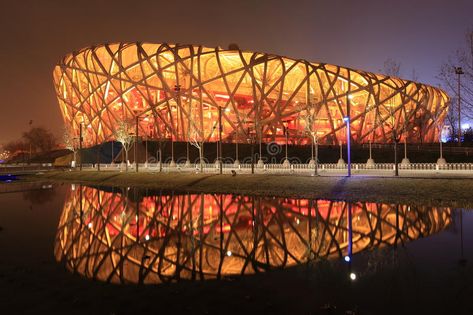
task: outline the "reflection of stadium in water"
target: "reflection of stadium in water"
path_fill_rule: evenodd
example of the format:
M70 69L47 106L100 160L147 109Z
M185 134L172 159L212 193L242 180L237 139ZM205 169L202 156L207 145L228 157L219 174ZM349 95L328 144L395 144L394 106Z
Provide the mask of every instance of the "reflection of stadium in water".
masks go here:
M114 283L156 283L181 279L204 279L231 275L250 274L270 269L288 267L320 258L333 258L353 254L369 248L387 246L420 238L441 231L451 223L451 210L447 208L437 208L422 206L391 205L375 203L350 203L336 201L206 194L173 194L136 197L139 192L126 190L119 193L109 192L89 187L73 186L61 216L56 239L55 252L57 261L64 261L69 269L86 277Z

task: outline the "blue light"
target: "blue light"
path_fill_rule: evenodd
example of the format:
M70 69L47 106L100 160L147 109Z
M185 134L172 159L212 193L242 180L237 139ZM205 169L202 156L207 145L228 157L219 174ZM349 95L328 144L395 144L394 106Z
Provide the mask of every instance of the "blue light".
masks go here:
M348 117L343 117L343 121L346 122L347 122L351 119Z
M344 258L345 262L350 262L351 261L351 257L349 256L345 256Z

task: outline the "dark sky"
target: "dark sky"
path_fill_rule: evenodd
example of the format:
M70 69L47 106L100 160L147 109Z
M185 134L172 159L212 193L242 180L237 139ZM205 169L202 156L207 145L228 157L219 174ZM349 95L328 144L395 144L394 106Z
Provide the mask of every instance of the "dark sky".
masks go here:
M371 0L322 0L292 1L224 0L217 1L203 0L134 1L44 0L0 0L0 33L1 37L0 56L0 144L20 137L21 132L28 129L28 123L31 118L35 126L44 125L60 136L62 122L52 83L52 73L54 66L65 54L96 43L120 41L136 41L184 43L227 47L229 43L237 43L244 50L267 52L315 61L319 61L371 71L379 72L388 57L401 62L401 76L411 80L414 67L420 81L438 86L436 76L442 62L464 43L464 36L467 29L473 27L473 0L401 0L393 1Z

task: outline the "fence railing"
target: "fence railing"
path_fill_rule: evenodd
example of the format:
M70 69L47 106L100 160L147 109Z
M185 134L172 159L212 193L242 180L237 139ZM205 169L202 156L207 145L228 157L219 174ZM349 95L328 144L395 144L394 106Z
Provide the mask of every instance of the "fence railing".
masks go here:
M173 165L169 163L140 163L138 166L140 172L174 172L219 173L220 164L216 163L189 164L181 163L177 163ZM399 171L473 171L473 163L449 163L445 164L429 163L414 163L406 164L398 163ZM314 172L315 164L289 164L291 165L269 163L262 165L255 163L253 166L255 173L305 173ZM394 171L395 167L394 163L377 163L373 165L369 165L364 163L351 163L351 171L364 171L368 172L383 171ZM247 173L251 172L252 165L248 163L234 164L222 163L222 173ZM318 164L317 172L339 172L347 170L347 164L329 163ZM124 171L127 169L125 163L119 164L100 164L101 171ZM97 164L82 164L83 169L97 169ZM128 171L134 171L136 168L136 164L128 164Z

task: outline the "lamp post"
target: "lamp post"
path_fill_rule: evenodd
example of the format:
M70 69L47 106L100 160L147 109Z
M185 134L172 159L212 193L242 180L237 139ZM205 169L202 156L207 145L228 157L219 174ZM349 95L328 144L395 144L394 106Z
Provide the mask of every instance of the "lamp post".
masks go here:
M248 135L247 141L250 145L251 147L251 174L254 174L254 142L255 142L251 134L250 133L250 128L248 128L247 136Z
M399 134L398 136L397 130L394 128L393 127L392 134L394 145L394 168L395 174L394 174L396 177L399 176L399 169L397 157L397 147L399 140L400 142L401 135Z
M344 120L346 124L346 128L347 146L347 163L348 161L347 168L347 176L351 178L351 142L350 121L350 101L353 97L352 95L348 94L347 95L347 112L345 118L344 116Z
M162 172L162 140L160 135L159 144L159 172Z
M439 137L439 146L440 156L438 160L437 161L437 165L439 166L443 166L447 164L446 160L443 156L443 148L442 143L443 145L442 138L442 131L443 127L441 124L437 123L439 125L437 125Z
M28 164L32 163L31 162L32 152L32 145L30 140L29 143L30 141L29 146L29 160ZM33 120L31 120L29 121L30 131L31 131Z
M137 150L138 140L138 132L139 116L140 115L136 114L135 119L135 138L134 153L136 172L138 173L139 166L137 165L139 164L137 160L138 160Z
M318 174L318 137L316 132L312 132L312 136L314 147L314 176L317 176Z
M98 143L99 142L98 137L98 133L97 131L96 138L96 151L97 167L97 171L100 171L100 147Z
M283 123L284 130L285 136L285 164L289 163L288 162L288 123L287 121Z
M82 147L83 137L82 133L83 133L82 127L82 123L80 123L79 126L79 151L80 167L80 171L82 171Z
M461 146L461 106L460 87L461 87L460 82L460 76L464 73L462 69L462 67L455 67L455 73L457 74L458 80L457 90L458 108L458 146Z
M114 141L112 138L111 143L111 163L113 166L114 162Z
M223 164L223 160L222 162L223 157L222 152L222 111L220 106L218 106L218 110L219 130L219 145L218 149L219 158L218 156L219 162L219 173L222 174L223 170L222 171Z
M145 135L145 167L148 168L148 135Z

